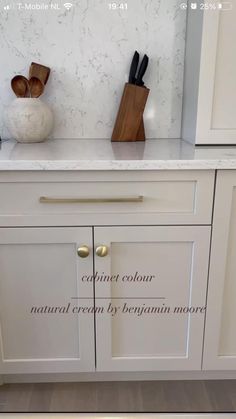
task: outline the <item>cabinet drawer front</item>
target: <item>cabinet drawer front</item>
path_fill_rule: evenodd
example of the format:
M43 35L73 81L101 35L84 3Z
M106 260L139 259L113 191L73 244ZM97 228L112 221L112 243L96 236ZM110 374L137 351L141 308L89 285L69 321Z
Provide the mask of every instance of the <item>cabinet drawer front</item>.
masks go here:
M25 182L0 182L0 194L1 198L0 209L0 220L3 224L8 217L10 222L17 221L17 224L52 225L62 222L66 225L81 224L135 224L190 224L194 223L203 224L210 224L211 220L213 194L214 172L189 172L160 172L148 180L144 179L140 174L133 176L130 181L127 173L126 179L107 175L108 180L74 181L49 181Z

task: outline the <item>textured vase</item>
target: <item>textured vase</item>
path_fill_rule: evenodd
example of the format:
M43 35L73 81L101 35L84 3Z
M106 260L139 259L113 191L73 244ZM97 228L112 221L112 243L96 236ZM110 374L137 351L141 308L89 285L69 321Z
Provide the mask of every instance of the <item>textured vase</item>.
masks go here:
M4 116L5 125L12 137L19 142L24 143L36 143L46 140L52 131L53 127L53 115L51 109L44 102L37 98L17 98L6 108Z

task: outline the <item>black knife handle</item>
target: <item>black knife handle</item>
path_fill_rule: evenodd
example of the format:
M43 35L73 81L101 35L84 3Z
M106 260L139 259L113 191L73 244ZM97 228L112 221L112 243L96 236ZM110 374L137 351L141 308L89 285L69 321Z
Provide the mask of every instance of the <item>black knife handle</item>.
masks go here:
M142 80L144 76L148 66L149 60L148 56L145 54L140 66L137 77L136 81L136 85L141 86L143 86L143 80Z
M135 51L131 64L129 78L129 83L134 84L135 84L136 80L136 74L139 62L139 53L136 51Z

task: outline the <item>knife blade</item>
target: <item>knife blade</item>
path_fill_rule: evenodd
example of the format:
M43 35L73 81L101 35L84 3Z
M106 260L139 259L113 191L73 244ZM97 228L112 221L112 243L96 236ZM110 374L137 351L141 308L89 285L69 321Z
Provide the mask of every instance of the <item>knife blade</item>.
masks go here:
M146 72L148 66L149 60L148 56L145 54L141 63L138 73L137 78L135 84L139 86L143 86L144 85L143 78Z
M139 53L136 51L135 51L131 64L129 76L129 83L134 84L135 84L136 80L136 74L139 62Z

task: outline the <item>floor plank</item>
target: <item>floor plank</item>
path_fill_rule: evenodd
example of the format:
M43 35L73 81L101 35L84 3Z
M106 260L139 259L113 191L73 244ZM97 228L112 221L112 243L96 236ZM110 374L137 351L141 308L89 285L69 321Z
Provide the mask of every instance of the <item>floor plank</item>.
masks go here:
M9 412L27 411L27 409L29 409L30 400L33 390L33 385L31 384L8 384L1 386L0 391L1 397L4 397L5 401L4 402L4 406L2 410L4 412Z
M33 388L29 402L29 408L28 406L29 411L39 412L42 411L49 411L52 397L53 384L49 383L43 383L45 384L39 383L41 384L35 384L34 383Z
M225 391L225 380L219 381L218 381L213 380L206 383L205 384L207 392L210 402L211 409L215 411L218 409L220 411L233 411L234 407L232 401L229 396L228 392ZM235 387L235 380L231 385L230 387Z

